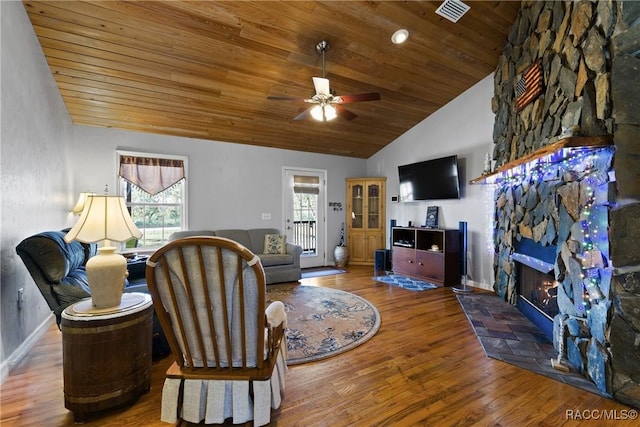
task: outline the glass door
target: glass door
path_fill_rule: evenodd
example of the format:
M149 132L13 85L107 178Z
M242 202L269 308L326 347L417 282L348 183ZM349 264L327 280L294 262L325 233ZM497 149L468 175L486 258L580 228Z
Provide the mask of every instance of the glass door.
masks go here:
M367 189L368 198L367 209L367 229L378 229L381 227L380 214L380 205L379 201L380 197L380 186L377 184L368 184Z
M365 220L364 215L364 192L365 190L364 185L359 184L355 184L352 186L351 195L352 202L351 205L352 209L351 216L351 228L355 230L360 230L364 229Z
M290 169L285 169L283 178L284 190L284 215L285 221L284 228L287 240L302 247L303 251L301 258L301 268L307 268L325 265L325 241L326 231L325 227L324 192L325 172L321 171Z

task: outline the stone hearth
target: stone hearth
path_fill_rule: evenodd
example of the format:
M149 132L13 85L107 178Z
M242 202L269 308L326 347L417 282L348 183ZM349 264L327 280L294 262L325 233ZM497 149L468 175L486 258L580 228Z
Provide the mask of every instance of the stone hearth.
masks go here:
M552 379L600 395L606 395L598 390L592 382L576 372L564 372L556 370L551 366L550 359L556 357L556 352L550 340L531 322L520 312L512 306L501 300L494 295L482 293L475 293L456 296L487 356Z
M613 147L579 147L568 157L539 160L534 167L520 166L495 186L495 290L500 297L514 305L517 300L515 289L516 274L512 257L520 240L530 239L539 245L557 247L552 264L554 277L559 284L557 295L559 314L554 316L554 344L556 351L565 350L571 366L594 383L598 390L634 407L640 407L640 244L640 170L637 166L640 156L640 16L640 3L628 1L523 1L494 75L495 91L492 106L495 113L493 158L496 168L504 167L567 138L601 138L613 140ZM518 110L519 84L536 61L542 64L542 92Z

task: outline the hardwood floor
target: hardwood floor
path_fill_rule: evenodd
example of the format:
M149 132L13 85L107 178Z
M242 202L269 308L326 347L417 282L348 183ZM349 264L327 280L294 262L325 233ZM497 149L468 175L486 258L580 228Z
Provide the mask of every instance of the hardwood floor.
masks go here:
M373 281L371 267L349 267L350 273L302 280L302 284L332 287L355 293L375 304L382 316L382 325L378 333L367 343L341 355L313 363L290 367L286 380L286 391L281 408L272 414L272 426L409 426L413 425L446 426L488 425L503 426L545 425L552 426L585 424L585 420L576 420L576 414L601 418L590 425L636 425L637 421L620 419L632 414L627 406L486 357L451 288L442 288L421 292L412 292ZM64 408L63 391L61 334L53 325L23 362L15 368L2 386L0 425L8 426L72 426L73 414ZM129 406L96 415L88 419L85 426L124 426L128 425L167 426L159 420L161 392L165 369L172 363L169 357L153 363L151 391ZM619 418L613 421L603 420L605 415Z

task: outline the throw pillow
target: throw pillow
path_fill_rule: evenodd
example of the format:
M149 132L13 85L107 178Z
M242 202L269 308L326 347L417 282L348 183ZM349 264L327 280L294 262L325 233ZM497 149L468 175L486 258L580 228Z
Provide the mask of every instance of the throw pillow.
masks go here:
M265 236L263 253L268 254L286 254L286 235L270 234L266 234Z

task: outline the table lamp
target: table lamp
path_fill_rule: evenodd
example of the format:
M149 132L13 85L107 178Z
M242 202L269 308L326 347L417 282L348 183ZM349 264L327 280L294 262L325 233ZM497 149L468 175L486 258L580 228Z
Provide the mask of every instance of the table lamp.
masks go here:
M75 240L85 243L104 241L104 245L98 248L98 254L90 258L86 264L86 269L93 307L102 308L114 307L120 305L127 273L127 266L126 259L120 254L116 252L117 248L111 245L111 241L122 242L134 237L139 239L143 234L135 225L127 209L124 199L118 196L102 195L87 195L86 201L79 219L63 239L68 242Z
M86 192L81 192L77 201L75 205L72 209L72 213L75 215L79 215L81 214L85 204L89 195L93 195L96 193Z

